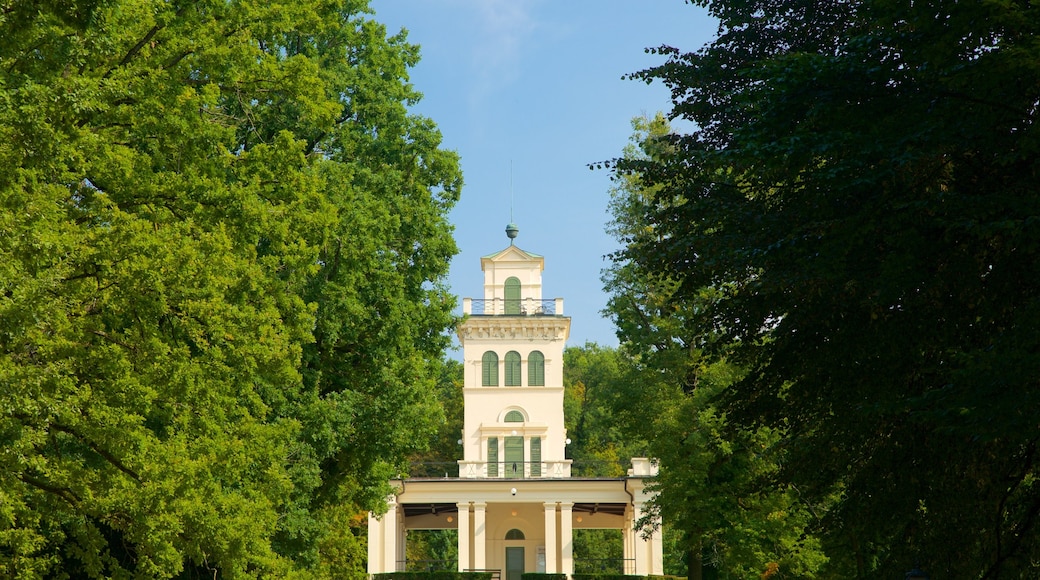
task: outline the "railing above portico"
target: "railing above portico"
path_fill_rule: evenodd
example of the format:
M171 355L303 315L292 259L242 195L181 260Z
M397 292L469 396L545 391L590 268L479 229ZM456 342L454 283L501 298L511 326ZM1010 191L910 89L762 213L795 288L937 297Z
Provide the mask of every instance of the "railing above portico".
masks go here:
M563 315L563 298L547 299L505 299L499 298L485 299L463 298L463 314L470 315L504 315L527 316L540 316Z
M497 479L563 478L571 477L571 459L534 462L493 462L461 460L453 463L443 462L418 462L411 465L408 478L424 478L434 479L447 478L480 479L484 478Z
M544 461L538 462L505 461L493 462L459 460L459 478L521 479L532 478L566 478L571 476L571 460Z

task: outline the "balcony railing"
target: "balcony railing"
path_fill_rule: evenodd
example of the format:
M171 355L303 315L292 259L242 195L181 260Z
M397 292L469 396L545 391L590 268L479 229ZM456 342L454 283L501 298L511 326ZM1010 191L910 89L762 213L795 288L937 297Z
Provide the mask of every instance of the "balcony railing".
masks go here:
M533 462L505 462L466 461L462 460L455 463L437 462L419 462L411 464L407 478L451 478L456 477L470 479L488 478L495 479L561 478L571 477L571 460L564 460Z
M546 316L563 314L563 298L547 299L503 299L499 298L483 299L463 298L463 314L480 315L505 315L528 316Z

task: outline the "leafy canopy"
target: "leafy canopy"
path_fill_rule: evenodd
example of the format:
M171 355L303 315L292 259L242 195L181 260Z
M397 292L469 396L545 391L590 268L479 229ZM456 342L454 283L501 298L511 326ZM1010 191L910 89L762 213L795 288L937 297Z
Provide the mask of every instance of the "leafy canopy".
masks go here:
M0 13L0 267L0 575L18 577L359 576L364 552L344 526L357 526L354 513L382 501L385 476L432 427L437 407L431 389L454 305L441 283L455 247L446 218L462 184L456 155L439 149L439 134L431 121L406 114L418 95L407 82L407 68L417 62L418 50L368 18L365 1L206 0L192 3L137 0L54 2L6 2Z
M912 2L890 1L734 0L702 3L721 21L718 39L695 53L660 47L666 62L632 76L665 83L673 93L672 117L692 121L696 130L663 139L660 157L620 161L618 177L634 172L657 193L640 211L644 229L632 232L621 258L677 284L669 303L679 308L703 304L699 323L719 334L704 351L747 368L747 375L718 399L729 421L746 429L769 427L781 435L775 445L784 458L779 481L796 485L822 513L824 538L837 577L895 577L918 561L936 577L1024 577L1036 575L1040 491L1035 484L1040 365L1039 200L1040 5L1028 1ZM707 304L699 298L706 287L721 293Z

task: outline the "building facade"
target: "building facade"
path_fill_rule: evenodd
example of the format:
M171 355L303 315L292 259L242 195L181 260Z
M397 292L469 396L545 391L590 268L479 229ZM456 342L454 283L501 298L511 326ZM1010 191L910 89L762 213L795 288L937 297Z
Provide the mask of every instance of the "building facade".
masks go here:
M647 538L635 528L649 498L644 482L657 471L646 458L634 458L627 478L571 477L571 461L565 458L568 441L564 422L563 350L570 331L570 318L563 315L563 300L542 298L543 257L511 245L481 259L484 281L483 298L462 300L465 318L458 328L464 363L464 427L460 442L463 452L456 477L393 480L394 491L387 514L369 516L368 569L370 574L410 569L404 554L408 530L457 528L458 532L458 570L493 570L506 580L518 580L522 572L574 573L573 530L585 528L622 529L624 561L622 571L627 574L663 574L660 528ZM515 238L515 225L506 230Z

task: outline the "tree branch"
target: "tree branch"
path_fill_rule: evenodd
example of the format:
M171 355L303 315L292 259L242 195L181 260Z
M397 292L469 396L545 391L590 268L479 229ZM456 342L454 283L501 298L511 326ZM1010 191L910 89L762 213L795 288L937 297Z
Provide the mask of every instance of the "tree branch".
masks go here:
M112 454L70 427L61 424L51 423L51 427L59 431L70 435L85 444L119 470L139 483L142 481L140 476L124 464Z

